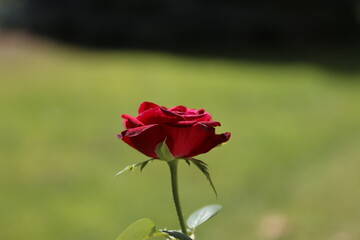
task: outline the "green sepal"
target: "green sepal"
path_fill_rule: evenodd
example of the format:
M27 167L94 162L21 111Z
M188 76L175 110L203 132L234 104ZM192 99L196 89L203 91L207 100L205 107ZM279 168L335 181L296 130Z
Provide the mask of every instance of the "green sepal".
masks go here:
M184 160L188 160L194 163L198 168L205 176L209 182L217 198L217 192L211 178L210 174L208 170L207 165L206 163L200 160L193 158L188 158Z
M138 163L131 165L130 165L126 167L115 175L115 177L116 177L123 173L128 171L132 171L138 167L140 166L140 168L141 172L150 161L154 160L155 159L151 159Z
M190 161L186 159L184 159L185 161L188 165L189 167L190 165Z
M166 143L166 138L165 140L159 143L156 147L155 152L159 158L160 160L171 161L175 159L175 158L170 151Z
M209 205L202 208L198 210L191 214L186 223L191 230L195 230L196 226L197 227L211 218L217 214L222 208L222 206L220 205L215 204L213 205Z
M150 161L145 161L141 163L140 167L140 171L142 171Z

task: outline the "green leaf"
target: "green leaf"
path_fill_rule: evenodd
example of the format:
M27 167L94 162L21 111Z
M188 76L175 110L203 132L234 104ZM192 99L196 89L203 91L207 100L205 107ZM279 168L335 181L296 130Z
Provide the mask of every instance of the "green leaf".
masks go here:
M166 139L158 144L157 145L155 151L157 155L161 160L170 161L174 160L175 158L170 151L166 143Z
M145 240L151 238L154 234L156 230L154 223L149 219L145 218L138 220L132 224L123 232L121 234L117 239L118 240Z
M134 170L136 168L140 166L140 170L142 171L145 166L151 161L154 159L150 159L139 163L134 164L126 167L115 175L115 177L116 177L125 172Z
M193 239L186 235L181 232L177 231L170 230L166 231L164 230L161 232L163 232L171 236L177 238L175 239L184 240L193 240Z
M149 162L150 161L146 161L142 162L142 163L140 167L140 171L142 171L146 166Z
M217 192L213 183L211 179L211 177L207 167L207 164L204 162L200 160L193 158L189 158L186 160L189 160L195 164L198 168L205 176L209 182L217 198Z
M200 225L208 220L214 216L221 210L222 206L220 205L215 204L213 205L209 205L202 208L198 210L191 214L191 215L187 220L187 224L189 228L193 230Z

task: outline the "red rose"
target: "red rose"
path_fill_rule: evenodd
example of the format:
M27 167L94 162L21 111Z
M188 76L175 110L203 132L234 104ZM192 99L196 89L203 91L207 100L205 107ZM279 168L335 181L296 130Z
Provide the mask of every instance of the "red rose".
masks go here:
M156 146L166 139L166 144L174 157L179 158L186 158L195 156L209 151L218 145L229 140L230 136L229 132L221 134L215 134L215 127L220 126L220 122L212 121L210 114L203 109L197 110L193 109L189 109L183 106L177 106L170 108L162 107L150 102L143 102L139 108L139 114L136 118L126 114L122 115L125 128L127 129L117 136L131 146L146 155L152 158L159 158L155 152Z

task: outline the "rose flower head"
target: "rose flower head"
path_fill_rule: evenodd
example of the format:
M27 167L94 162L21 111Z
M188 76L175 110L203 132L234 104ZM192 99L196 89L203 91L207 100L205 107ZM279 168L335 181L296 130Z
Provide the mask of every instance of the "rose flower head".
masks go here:
M159 157L156 152L156 148L159 143L165 142L171 154L176 158L189 158L209 151L220 144L228 141L231 133L215 134L215 127L220 126L220 122L212 121L211 115L203 109L196 110L188 108L184 106L177 106L170 108L163 107L150 102L143 102L140 106L138 112L139 116L135 117L125 114L122 115L124 125L126 129L117 136L128 144L142 153L152 158L158 159Z

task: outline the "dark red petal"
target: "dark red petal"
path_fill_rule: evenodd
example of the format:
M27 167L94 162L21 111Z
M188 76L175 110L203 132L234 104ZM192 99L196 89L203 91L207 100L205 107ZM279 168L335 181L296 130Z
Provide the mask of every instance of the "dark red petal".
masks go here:
M180 121L178 122L172 126L176 127L188 127L198 123L197 121Z
M190 125L186 127L180 127L166 126L168 125L163 126L165 132L167 136L167 143L170 150L172 154L176 157L189 157L194 156L198 154L206 152L217 145L220 144L223 137L218 137L219 135L215 135L215 129L204 124L195 123L197 124Z
M202 121L198 123L200 124L204 124L210 127L214 127L221 126L220 122L214 121Z
M201 114L205 113L205 109L201 109L197 110L196 114Z
M205 140L203 145L196 149L192 152L186 157L192 157L205 153L209 151L220 144L228 141L231 135L231 133L229 132L225 132L227 133L219 134L209 135L207 139Z
M130 128L134 128L139 127L145 125L137 119L129 115L125 114L124 113L121 117L123 118L123 123L125 127L125 128L129 129Z
M170 111L174 111L178 112L187 113L188 110L189 109L184 106L180 105L178 106L177 106L167 109Z
M168 110L169 109L164 108L160 108L163 113L167 116L170 116L178 118L177 119L181 120L185 119L182 117L184 116L176 112Z
M170 126L179 127L187 127L196 124L202 124L207 126L208 127L214 127L221 126L220 122L214 121L201 121L201 122L194 120L196 121L181 121L177 122L174 124L169 124Z
M153 125L149 125L136 128L129 129L122 132L118 137L131 146L142 153L152 158L157 158L155 151L157 144L165 140L166 136L160 125L154 124Z
M159 108L155 108L147 110L141 113L137 118L141 122L146 125L150 124L167 123L174 123L179 121L184 120L181 116L171 112L165 109L158 107Z
M138 114L140 114L145 111L153 108L158 108L159 106L159 105L149 102L143 102L140 106L138 110Z
M198 110L194 109L187 109L186 114L189 115L197 115L198 114Z
M190 120L203 121L211 121L212 119L211 120L211 116L210 114L205 112L206 113L201 114L191 115L183 115L182 117L187 120L188 120L192 121Z

